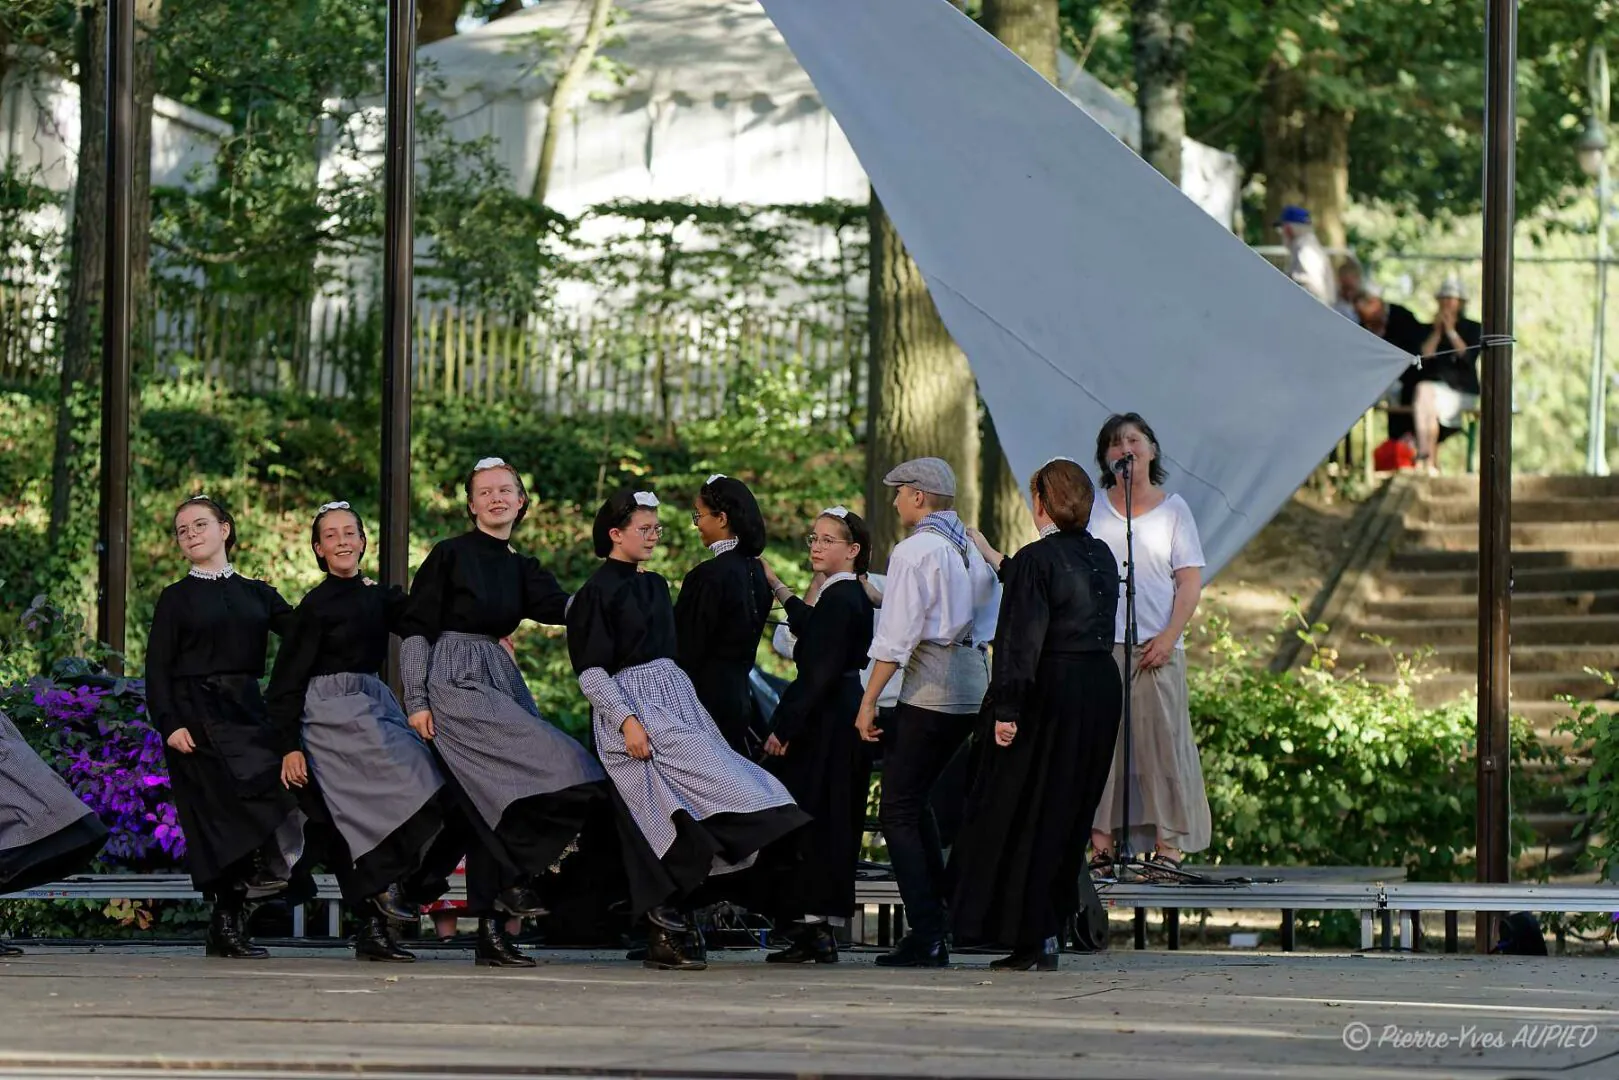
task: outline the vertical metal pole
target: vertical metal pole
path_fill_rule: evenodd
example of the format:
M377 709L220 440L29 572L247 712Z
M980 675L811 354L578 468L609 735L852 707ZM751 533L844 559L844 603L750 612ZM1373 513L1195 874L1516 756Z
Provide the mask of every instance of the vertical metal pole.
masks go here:
M1483 321L1479 538L1477 821L1478 880L1504 883L1510 879L1510 756L1508 714L1511 570L1510 565L1513 236L1515 221L1515 111L1517 0L1487 0L1484 198ZM1476 951L1487 952L1492 943L1493 915L1477 912Z
M385 87L386 113L383 313L384 323L381 431L381 574L386 585L406 585L411 499L410 483L411 377L413 304L414 64L416 29L416 0L388 0ZM398 685L397 644L390 650L388 678Z
M135 109L133 75L136 0L109 0L106 33L106 162L105 251L103 301L98 570L98 637L121 656L125 648L129 561L129 522L131 315L130 255Z
M1608 223L1611 199L1610 173L1604 149L1598 170L1596 298L1592 356L1589 380L1589 392L1587 474L1595 476L1609 476L1606 448L1606 407L1605 335L1607 276L1609 253ZM1609 111L1609 75L1605 49L1599 42L1591 50L1588 75L1593 120L1606 133Z

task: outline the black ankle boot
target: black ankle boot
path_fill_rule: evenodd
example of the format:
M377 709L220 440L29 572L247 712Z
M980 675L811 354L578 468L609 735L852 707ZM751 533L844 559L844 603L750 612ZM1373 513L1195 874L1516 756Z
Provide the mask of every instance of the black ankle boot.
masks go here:
M265 851L261 848L252 853L249 868L240 881L240 888L250 898L257 899L272 895L286 889L288 885L288 881L270 869Z
M647 954L643 962L644 967L660 970L700 971L707 968L706 960L692 954L689 942L693 931L674 931L654 921L650 926Z
M496 910L514 917L537 917L548 913L538 893L527 885L517 885L502 891L494 902Z
M990 969L1000 971L1056 971L1059 965L1059 946L1057 937L1048 937L1041 943L1016 950L1010 956L991 962Z
M407 924L418 922L420 916L420 910L418 906L410 904L404 898L398 885L390 885L385 891L368 898L368 902L377 914L390 921Z
M24 954L23 950L12 945L8 942L0 940L0 959L20 957Z
M356 960L398 963L410 963L416 960L415 955L399 946L393 938L388 922L380 915L370 915L363 919L355 937Z
M803 926L794 933L792 945L786 949L769 954L766 958L767 963L789 964L818 963L836 963L840 960L836 939L827 923L815 923Z
M239 907L223 907L215 903L205 941L205 956L230 959L263 959L269 956L269 951L254 944L247 935L243 913Z
M874 961L877 966L892 967L947 967L949 963L949 948L944 940L927 941L908 934L893 951L877 956Z
M475 954L475 962L477 966L530 968L537 966L537 961L516 948L506 936L502 918L480 917Z

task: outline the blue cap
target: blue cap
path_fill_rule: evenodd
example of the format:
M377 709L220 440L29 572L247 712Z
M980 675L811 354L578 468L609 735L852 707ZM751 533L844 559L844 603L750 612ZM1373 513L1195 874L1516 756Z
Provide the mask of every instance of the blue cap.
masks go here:
M1309 225L1313 222L1310 213L1306 208L1295 205L1286 205L1282 210L1280 215L1275 224L1281 225L1286 224Z

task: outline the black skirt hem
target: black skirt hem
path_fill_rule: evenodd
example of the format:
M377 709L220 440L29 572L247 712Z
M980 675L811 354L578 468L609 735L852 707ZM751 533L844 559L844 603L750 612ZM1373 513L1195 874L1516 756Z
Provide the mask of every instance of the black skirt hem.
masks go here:
M0 893L21 891L49 884L83 871L101 850L109 834L108 830L94 814L85 814L58 831L30 844L0 852Z

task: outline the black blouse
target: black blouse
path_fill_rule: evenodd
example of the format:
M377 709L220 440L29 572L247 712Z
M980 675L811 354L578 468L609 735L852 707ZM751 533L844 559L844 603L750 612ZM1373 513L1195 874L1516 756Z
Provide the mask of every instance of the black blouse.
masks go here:
M178 679L233 674L263 676L269 633L285 634L294 610L269 583L237 575L210 581L190 575L166 587L158 599L148 640L146 667L147 711L153 725L166 736L186 724L174 714L173 684Z
M706 677L723 670L738 671L745 677L755 663L760 640L772 606L771 590L758 560L733 549L697 565L684 577L673 614L679 646L678 663L701 689Z
M1119 585L1117 562L1107 544L1083 530L1055 533L1023 548L1002 563L1003 592L995 641L989 695L993 720L1017 723L1019 716L1026 716L1042 660L1053 656L1112 652Z
M639 572L634 564L608 558L575 595L567 619L570 660L577 674L598 666L614 676L623 669L662 659L674 659L676 650L675 616L667 581L655 572Z
M552 625L564 625L568 594L534 557L515 553L507 542L476 529L435 545L413 578L406 614L398 631L402 639L421 635L433 643L445 631L485 635L496 639L511 634L524 619Z
M798 677L784 692L772 719L772 731L782 742L789 742L814 725L828 720L825 714L840 681L846 674L857 674L865 665L874 630L874 607L859 581L838 581L824 590L813 607L796 596L785 602L790 629L797 639L793 651ZM853 725L854 716L833 719Z
M343 578L330 575L302 598L277 655L266 697L270 716L288 750L297 748L305 695L310 680L317 676L345 673L378 674L386 661L390 631L401 622L407 600L401 588L366 584L361 577Z

